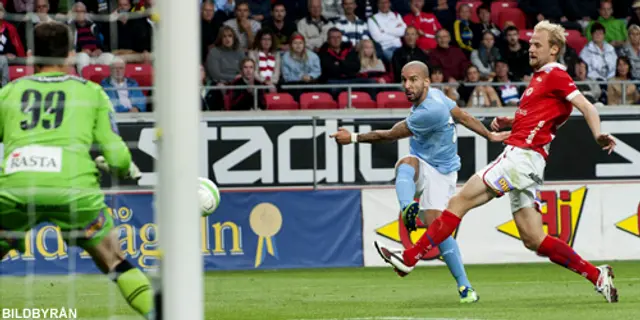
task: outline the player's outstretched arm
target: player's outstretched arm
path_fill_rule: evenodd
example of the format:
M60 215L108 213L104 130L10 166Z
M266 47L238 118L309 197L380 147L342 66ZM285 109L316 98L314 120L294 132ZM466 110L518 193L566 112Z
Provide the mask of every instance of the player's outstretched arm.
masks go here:
M492 132L487 129L482 122L460 108L455 106L450 112L452 116L455 120L474 132L484 137L488 140L494 142L501 142L508 138L510 132Z
M610 154L612 153L616 145L614 138L608 134L601 132L600 121L600 117L598 112L591 102L588 101L581 93L571 99L571 103L582 113L588 125L592 132L594 138L599 145L606 151Z
M94 129L94 139L99 145L104 156L104 160L108 165L109 171L113 174L123 177L128 176L132 164L131 159L132 159L130 151L120 136L114 116L113 108L108 97L101 87L97 87L99 96Z
M344 128L339 128L338 131L330 135L331 138L335 138L337 143L344 145L352 143L361 142L365 143L388 142L395 141L404 138L410 137L412 134L407 125L406 121L404 120L397 123L389 130L377 130L365 133L352 133Z

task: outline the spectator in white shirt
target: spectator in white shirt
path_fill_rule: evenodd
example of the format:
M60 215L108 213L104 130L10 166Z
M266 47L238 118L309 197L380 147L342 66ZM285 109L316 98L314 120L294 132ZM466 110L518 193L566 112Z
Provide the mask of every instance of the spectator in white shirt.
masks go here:
M406 25L402 17L397 13L390 10L390 0L378 0L378 6L379 12L369 18L368 23L369 32L374 41L375 41L381 45L385 57L389 62L391 59L394 51L402 46L401 38L404 36Z
M605 41L605 29L603 25L597 22L592 25L591 30L592 39L580 53L580 58L586 62L588 66L588 77L592 79L605 80L613 78L616 71L616 65L617 55L613 46Z

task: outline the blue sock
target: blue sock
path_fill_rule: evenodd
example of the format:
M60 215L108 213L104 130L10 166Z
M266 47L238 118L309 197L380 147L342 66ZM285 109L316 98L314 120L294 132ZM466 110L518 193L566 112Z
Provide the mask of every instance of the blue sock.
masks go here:
M397 197L400 205L401 209L403 209L409 205L414 199L416 188L414 180L415 173L415 169L410 164L403 163L398 167L397 171L396 180L395 184Z
M443 258L448 268L453 276L456 280L458 288L462 286L471 287L471 285L467 277L465 269L462 260L459 248L456 240L450 235L445 241L441 242L439 246L440 251Z

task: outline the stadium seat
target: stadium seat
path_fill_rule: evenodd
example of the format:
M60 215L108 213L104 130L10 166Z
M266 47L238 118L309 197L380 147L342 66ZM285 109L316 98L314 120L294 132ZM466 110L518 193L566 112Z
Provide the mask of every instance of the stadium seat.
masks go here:
M286 93L265 93L266 106L267 110L295 110L299 109L299 105L293 98L290 94Z
M138 85L141 87L149 87L153 86L153 67L148 64L126 64L125 75L127 78L131 78L137 81ZM143 90L145 96L148 92L148 90Z
M411 102L407 100L405 93L401 91L387 91L378 93L376 98L378 106L378 108L411 108Z
M309 92L303 93L300 97L300 105L301 109L338 109L338 105L333 99L330 94L322 92Z
M110 69L108 65L93 64L95 65L89 65L83 68L81 72L82 73L82 77L88 80L99 84L102 80L110 76Z
M579 55L581 51L588 42L586 38L581 35L581 33L575 30L567 30L565 34L567 42L567 45L575 50L578 55Z
M517 8L503 8L499 15L498 26L500 29L504 29L505 23L509 21L513 22L513 23L519 30L526 29L526 17L524 13L521 9Z
M519 30L519 39L527 42L528 43L531 38L533 34L533 30Z
M372 100L370 95L368 93L359 91L351 91L351 103L352 107L356 108L360 108L364 109L365 108L369 109L373 108L377 108L376 102ZM348 108L348 92L341 92L338 98L338 103L340 108Z
M34 69L32 66L16 65L12 65L14 66L9 66L9 75L10 81L26 76L34 74Z
M471 7L471 21L476 23L480 22L479 18L477 15L477 9L481 4L482 6L482 1L478 1L476 0L472 1L462 0L457 2L456 7L456 13L463 4L466 5L470 5Z
M492 22L497 24L499 20L500 12L501 12L506 8L518 8L517 1L513 0L509 0L511 1L495 1L491 3L491 20Z

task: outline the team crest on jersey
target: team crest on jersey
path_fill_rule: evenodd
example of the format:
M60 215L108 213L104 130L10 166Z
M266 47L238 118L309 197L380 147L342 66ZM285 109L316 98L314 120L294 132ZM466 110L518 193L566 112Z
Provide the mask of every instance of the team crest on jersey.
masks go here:
M533 88L528 88L525 93L526 96L530 96L534 90Z

